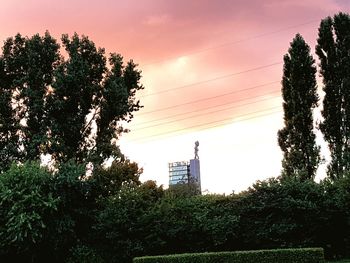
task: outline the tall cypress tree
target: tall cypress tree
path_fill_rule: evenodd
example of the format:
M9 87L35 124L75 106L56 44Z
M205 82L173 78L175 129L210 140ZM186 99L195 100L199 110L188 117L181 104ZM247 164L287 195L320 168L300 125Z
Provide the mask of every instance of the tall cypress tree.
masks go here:
M316 145L315 140L315 135L313 129L313 115L312 111L318 104L317 86L315 76L316 71L315 62L310 53L310 48L299 33L293 40L287 54L284 57L284 64L282 84L282 90L285 127L278 132L278 142L284 155L282 163L283 169L282 176L291 177L298 177L302 180L313 179L320 161L319 149Z
M345 172L350 170L350 17L348 14L340 13L334 16L334 18L329 17L323 20L320 25L316 49L316 52L320 60L321 73L323 80L325 96L323 102L323 109L322 113L324 120L319 126L324 135L324 137L328 144L332 159L328 167L328 175L333 179L339 178L343 176Z

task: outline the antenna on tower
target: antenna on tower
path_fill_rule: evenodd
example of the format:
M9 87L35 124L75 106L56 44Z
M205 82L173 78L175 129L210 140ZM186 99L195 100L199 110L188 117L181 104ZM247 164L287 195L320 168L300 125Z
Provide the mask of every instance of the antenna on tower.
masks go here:
M199 159L198 151L200 151L198 149L199 145L199 141L196 141L195 144L194 151L195 155L194 159Z

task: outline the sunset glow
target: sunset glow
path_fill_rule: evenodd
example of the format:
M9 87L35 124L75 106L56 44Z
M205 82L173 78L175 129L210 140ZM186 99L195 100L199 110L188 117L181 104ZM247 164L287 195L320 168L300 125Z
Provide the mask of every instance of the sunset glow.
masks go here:
M180 1L162 0L121 1L107 0L94 1L72 0L53 1L49 0L2 0L0 12L0 36L1 42L19 32L23 35L43 34L47 30L58 40L63 33L86 35L100 47L104 47L107 53L114 52L122 54L126 61L132 59L138 64L143 76L141 81L145 88L138 96L144 108L135 114L133 121L128 126L131 132L122 136L120 143L123 153L145 170L140 180L154 180L168 187L168 162L187 160L194 157L194 141L200 141L199 154L201 165L202 189L212 193L229 193L244 190L257 180L278 176L281 169L281 153L277 143L277 132L283 125L282 102L280 91L283 65L283 57L296 33L301 33L314 52L318 29L321 19L339 12L350 12L350 0L263 0L219 0L215 1L207 0ZM318 177L324 176L321 166Z

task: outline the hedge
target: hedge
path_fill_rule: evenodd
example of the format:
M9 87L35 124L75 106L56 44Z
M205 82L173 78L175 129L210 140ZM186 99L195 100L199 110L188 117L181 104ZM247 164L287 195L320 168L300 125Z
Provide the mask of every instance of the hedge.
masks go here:
M151 256L137 257L133 259L133 263L325 263L323 248L299 248L297 249L283 249L261 250L244 251L226 252L195 253L158 256Z

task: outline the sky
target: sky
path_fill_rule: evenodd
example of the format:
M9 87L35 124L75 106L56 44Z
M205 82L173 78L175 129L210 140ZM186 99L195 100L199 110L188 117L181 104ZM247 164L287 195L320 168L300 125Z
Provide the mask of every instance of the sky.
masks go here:
M107 53L113 52L120 53L126 61L133 59L142 73L141 83L146 88L137 95L144 108L135 114L133 121L128 126L130 132L122 136L119 141L122 151L129 159L138 163L143 168L142 181L155 180L160 185L168 186L168 162L188 160L194 157L194 144L198 139L202 187L206 193L230 193L245 190L256 181L280 175L282 155L277 143L277 131L283 127L281 88L283 59L295 34L300 33L309 45L313 55L317 36L317 30L321 20L338 12L350 12L350 0L175 0L130 0L126 1L108 0L25 0L0 0L0 36L1 46L5 39L18 33L29 36L37 33L42 34L47 30L56 38L66 33L71 35L75 32L89 37L99 47L104 47ZM319 133L317 142L322 146L322 153L327 160L327 150ZM318 172L317 180L325 175L323 163ZM322 83L319 79L319 91L322 98ZM315 111L315 120L320 121L319 112Z

